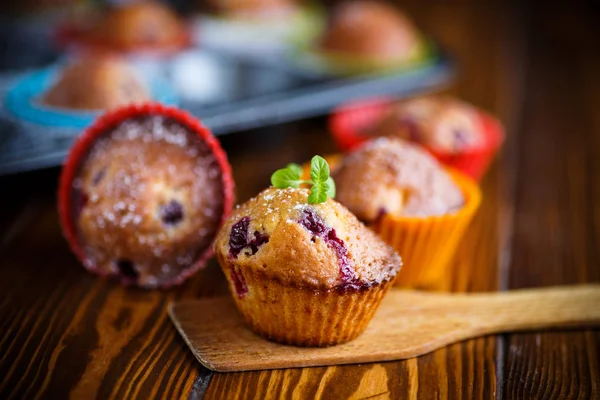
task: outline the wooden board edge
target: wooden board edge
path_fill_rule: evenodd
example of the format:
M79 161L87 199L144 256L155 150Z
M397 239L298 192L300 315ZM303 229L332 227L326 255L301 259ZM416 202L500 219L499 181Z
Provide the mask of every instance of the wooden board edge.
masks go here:
M174 309L177 303L172 300L167 306L167 311L170 318L177 331L184 341L186 345L193 354L196 359L205 367L210 370L214 372L228 372L220 369L218 367L203 359L199 353L195 350L187 335L186 335L177 318Z

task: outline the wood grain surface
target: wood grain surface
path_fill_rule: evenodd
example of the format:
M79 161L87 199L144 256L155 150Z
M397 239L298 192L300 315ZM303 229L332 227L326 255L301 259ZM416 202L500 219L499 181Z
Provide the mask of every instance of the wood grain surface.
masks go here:
M58 169L0 178L0 399L41 398L168 398L328 398L435 399L439 398L578 399L600 398L600 332L595 330L491 336L452 345L419 358L384 363L232 373L211 373L197 362L167 317L167 305L175 299L204 298L226 293L225 279L214 261L183 286L169 292L149 292L125 288L87 273L70 253L60 233L55 201ZM599 26L595 5L566 2L528 6L521 2L478 2L474 0L404 0L400 3L413 15L418 25L439 40L457 59L460 73L451 92L495 113L504 123L509 134L503 152L481 184L485 200L456 256L451 279L443 289L458 291L478 291L600 281L600 92ZM322 118L237 134L222 139L233 165L239 201L244 201L267 185L270 173L290 161L302 162L314 155L335 152Z
M227 372L365 363L405 359L418 357L453 343L480 336L497 333L534 330L600 326L600 285L566 285L543 288L466 294L453 294L393 289L387 294L365 332L350 342L324 348L307 348L279 344L264 339L246 327L230 295L199 300L186 300L173 303L169 309L169 314L178 330L198 360L212 371Z

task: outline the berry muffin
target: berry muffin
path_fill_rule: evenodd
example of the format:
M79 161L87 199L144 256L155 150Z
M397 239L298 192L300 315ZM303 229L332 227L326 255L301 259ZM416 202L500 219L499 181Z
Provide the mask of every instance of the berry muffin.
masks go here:
M76 143L69 156L61 178L60 199L62 221L65 232L75 252L89 271L118 278L124 283L149 288L169 286L178 283L202 266L211 253L213 240L223 219L231 209L232 184L229 165L217 141L205 128L186 114L177 110L154 105L121 109L98 120Z
M83 29L81 36L84 41L110 48L125 51L148 50L172 50L184 46L188 41L187 29L176 13L163 3L155 1L135 1L109 7L92 19L89 27Z
M236 304L246 323L253 331L273 341L302 346L328 346L352 340L363 332L385 294L392 284L401 265L401 259L394 251L361 223L345 208L331 198L320 204L307 204L309 190L301 188L278 189L271 187L235 209L218 234L215 244L216 256L229 282L229 286Z
M368 143L346 156L334 175L337 185L337 200L366 223L398 252L402 255L404 262L403 272L396 282L398 285L422 288L443 288L449 272L448 266L457 246L480 203L481 195L476 183L459 172L443 168L431 155L416 145L399 139L381 138Z
M464 102L449 96L428 96L406 100L395 105L380 122L373 127L369 133L373 136L392 136L416 142L429 149L439 152L458 154L484 145L484 135L482 122L478 112L474 107Z
M332 10L327 28L318 41L317 50L323 56L333 65L342 69L352 69L368 71L372 69L392 68L408 64L422 58L424 54L424 46L423 41L416 28L407 16L392 6L383 2L368 0L353 0L340 4Z
M112 56L98 54L85 56L70 63L61 73L55 82L41 98L42 103L50 106L78 110L106 110L133 103L140 103L150 100L150 94L143 82L139 80L135 73L124 61Z

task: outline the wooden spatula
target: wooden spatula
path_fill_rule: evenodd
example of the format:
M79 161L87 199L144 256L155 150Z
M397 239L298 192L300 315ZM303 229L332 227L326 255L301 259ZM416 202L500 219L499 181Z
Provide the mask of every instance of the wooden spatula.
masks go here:
M567 327L600 325L600 285L583 285L475 294L446 294L393 290L387 295L366 331L358 338L348 343L327 348L303 348L277 344L259 337L246 328L230 297L185 301L173 304L169 311L172 320L198 360L209 369L222 372L332 365L384 361L416 357L452 343L482 335L503 332Z

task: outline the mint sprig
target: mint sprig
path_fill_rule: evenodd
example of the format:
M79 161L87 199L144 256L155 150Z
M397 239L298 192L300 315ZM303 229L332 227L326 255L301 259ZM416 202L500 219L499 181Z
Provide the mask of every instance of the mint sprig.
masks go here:
M317 155L311 159L310 180L301 180L302 168L297 164L288 164L285 168L277 170L271 177L271 183L273 186L281 189L290 187L297 188L302 184L306 184L311 185L310 192L308 199L308 204L316 204L325 202L329 198L335 198L336 190L334 181L330 174L330 169L326 160Z

